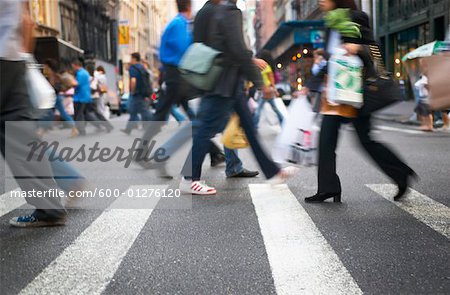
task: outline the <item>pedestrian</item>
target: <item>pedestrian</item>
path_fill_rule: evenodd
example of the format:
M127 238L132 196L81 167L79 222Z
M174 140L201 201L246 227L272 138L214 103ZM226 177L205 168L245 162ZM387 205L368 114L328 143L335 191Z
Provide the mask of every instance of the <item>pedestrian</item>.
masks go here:
M307 92L309 97L315 113L319 113L321 104L321 94L323 90L324 78L326 71L327 61L325 56L325 52L322 48L314 50L313 55L314 59L314 63L311 69L312 77L307 81L306 85L302 90L303 93Z
M421 70L421 76L419 80L413 86L417 89L419 96L419 101L417 105L415 110L421 123L420 130L426 132L433 132L433 118L429 103L429 88L427 75L427 71L428 71L426 62L422 59L419 61Z
M62 82L60 78L60 70L59 63L54 59L46 59L44 62L44 72L49 82L53 87L55 89L56 97L55 107L58 111L62 120L69 124L71 128L71 132L70 137L75 137L79 135L78 129L76 128L75 123L72 117L68 115L64 107L63 100L64 99L61 93L63 87Z
M74 72L76 80L72 86L75 87L75 92L73 97L76 125L80 135L86 135L86 121L90 122L99 129L103 126L106 128L107 132L110 132L113 128L111 124L97 116L96 108L93 108L93 103L91 91L91 78L89 72L84 68L80 58L76 58L71 61L72 68Z
M89 105L89 111L92 115L94 117L98 120L101 126L105 128L107 132L112 132L113 128L112 124L106 118L100 110L101 107L99 101L101 97L103 91L101 85L99 81L95 76L95 68L92 64L86 67L90 77L90 85L92 101Z
M274 183L282 182L291 175L292 169L280 169L267 155L262 148L257 138L255 128L244 91L244 77L252 82L259 90L264 86L260 72L268 65L265 61L258 59L253 59L253 52L247 48L243 34L242 19L242 12L237 8L235 0L228 2L224 5L220 5L218 1L208 1L197 14L194 25L194 41L202 43L223 53L223 72L212 91L202 97L198 118L199 124L198 130L194 133L192 152L192 170L187 169L183 170L183 177L180 184L180 190L185 193L200 195L211 195L216 194L216 189L207 185L201 178L202 164L211 144L211 140L217 133L222 132L233 110L239 115L241 123L254 154L265 176Z
M162 91L157 103L155 104L151 128L146 128L145 132L142 138L144 142L149 143L160 131L165 124L173 105L181 104L190 118L195 116L189 108L187 104L188 100L197 96L197 91L188 85L180 75L178 68L179 62L189 46L192 44L192 31L191 27L192 7L191 0L176 0L178 15L168 24L164 31L161 39L160 52L160 58L163 66L160 72L160 83ZM211 143L209 152L211 159L211 166L216 166L222 163L226 160L224 154L217 145ZM141 157L136 157L136 163L148 170L149 166ZM235 153L229 152L230 157L237 162ZM145 150L146 148L144 145L140 147Z
M139 114L143 122L149 121L151 118L151 114L149 110L149 105L150 95L152 91L150 81L150 77L147 70L141 62L141 58L140 53L136 52L131 54L131 59L129 69L129 73L130 79L129 84L130 90L130 94L128 102L128 111L130 116L125 129L120 130L124 133L130 135L133 129L137 128L137 123L140 119Z
M58 188L54 178L48 176L53 175L51 166L47 158L39 159L26 159L29 150L28 143L40 141L36 136L37 125L33 113L33 109L27 89L26 78L26 64L22 57L21 52L33 52L33 36L34 24L29 13L27 1L18 1L0 0L0 130L0 147L2 155L23 192L30 196L25 201L36 208L31 215L15 217L10 220L11 225L17 227L31 227L65 225L67 213L58 197L34 197L30 195L39 193L43 196L47 192ZM10 121L8 129L5 124ZM8 154L4 155L7 149Z
M97 100L97 108L100 113L107 119L109 118L110 114L109 109L106 104L108 101L108 82L106 74L104 67L100 65L96 69L95 75L94 75L97 79L99 84L100 90L100 96Z
M415 172L387 147L371 138L371 116L358 116L357 110L351 106L331 104L326 100L327 90L324 90L323 94L321 112L323 116L319 141L318 180L318 192L313 196L305 198L305 202L322 202L332 197L335 202L341 202L341 183L336 171L336 151L340 126L351 121L362 146L382 171L392 179L398 185L398 192L394 199L398 200L405 194L411 179ZM345 48L349 55L358 55L364 63L365 78L370 75L376 75L373 63L362 45L369 44L376 44L370 29L368 16L364 12L358 11L354 0L320 0L320 9L326 13L338 9L350 9L351 20L359 25L353 27L359 29L360 38L349 37L334 28L328 27L325 49L327 56L332 55L337 48Z
M257 107L254 116L254 123L256 128L258 128L261 113L264 106L266 102L269 103L273 110L276 114L280 124L281 125L283 121L283 116L276 105L275 98L279 95L276 89L274 76L273 69L274 61L271 54L269 50L262 50L260 54L259 53L259 58L265 61L267 65L261 72L264 84L263 90L259 92L258 106Z

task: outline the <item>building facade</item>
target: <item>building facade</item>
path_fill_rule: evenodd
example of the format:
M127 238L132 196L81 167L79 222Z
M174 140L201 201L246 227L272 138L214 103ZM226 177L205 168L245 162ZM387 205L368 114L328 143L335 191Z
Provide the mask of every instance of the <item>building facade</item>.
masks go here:
M411 0L407 1L397 0L378 0L376 9L377 35L380 41L385 59L388 69L394 72L398 78L404 78L405 74L399 61L409 51L429 42L436 40L444 40L449 25L450 5L450 1L446 0Z
M36 25L35 30L35 35L39 37L42 36L50 36L54 37L59 36L60 32L60 25L59 12L58 1L38 0L29 0L29 5L30 13Z

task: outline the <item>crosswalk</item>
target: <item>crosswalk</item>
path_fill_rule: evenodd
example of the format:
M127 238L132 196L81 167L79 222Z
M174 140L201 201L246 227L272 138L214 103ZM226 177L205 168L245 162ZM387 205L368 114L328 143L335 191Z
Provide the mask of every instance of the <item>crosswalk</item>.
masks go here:
M254 208L273 280L275 290L278 295L291 294L361 294L365 292L332 247L304 208L305 204L297 199L295 195L287 185L272 186L265 184L248 184L248 191ZM120 204L113 203L47 266L21 290L20 294L102 294L110 283L128 252L150 218L152 218L153 209L137 209L132 211L132 216L130 220L130 210L120 209ZM449 239L450 211L448 207L415 190L411 190L402 202L393 202L391 196L395 194L395 186L388 184L366 184L367 187L387 202L392 202L398 208L410 215L417 221L426 225L432 230ZM4 201L9 195L5 194L0 197L1 217L22 205L21 200L14 203ZM131 190L136 189L130 185Z

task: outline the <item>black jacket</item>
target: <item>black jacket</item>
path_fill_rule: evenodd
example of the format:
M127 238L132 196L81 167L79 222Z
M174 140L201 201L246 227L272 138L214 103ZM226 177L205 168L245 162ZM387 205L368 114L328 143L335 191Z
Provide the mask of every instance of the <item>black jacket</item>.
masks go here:
M254 83L258 88L262 87L263 83L260 72L252 60L253 56L252 51L248 49L245 43L243 33L243 25L242 14L235 4L229 3L222 5L216 5L208 1L197 14L194 23L194 42L200 42L222 52L224 70L215 88L210 94L215 94L227 97L232 97L238 84L238 80L243 76Z
M351 17L352 21L360 25L361 38L357 38L341 37L342 43L352 43L359 44L363 45L363 49L358 55L363 62L364 66L364 76L365 78L376 75L376 73L372 59L369 52L368 46L364 45L377 45L371 29L368 15L364 12L355 10L356 11L351 11ZM324 80L324 78L327 73L327 67L324 67L317 75L310 78L306 85L308 88L314 91L317 91ZM326 58L327 60L330 56L328 52L328 44L330 36L331 29L327 29L326 33L325 42L325 50Z

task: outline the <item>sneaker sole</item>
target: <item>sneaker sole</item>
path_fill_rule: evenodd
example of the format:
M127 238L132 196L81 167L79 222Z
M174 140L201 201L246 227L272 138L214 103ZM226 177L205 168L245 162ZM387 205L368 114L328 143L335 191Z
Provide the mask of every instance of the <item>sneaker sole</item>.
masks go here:
M29 228L44 227L59 226L63 226L66 224L66 220L63 220L59 221L39 221L31 223L27 223L10 221L9 223L12 227L23 228Z

